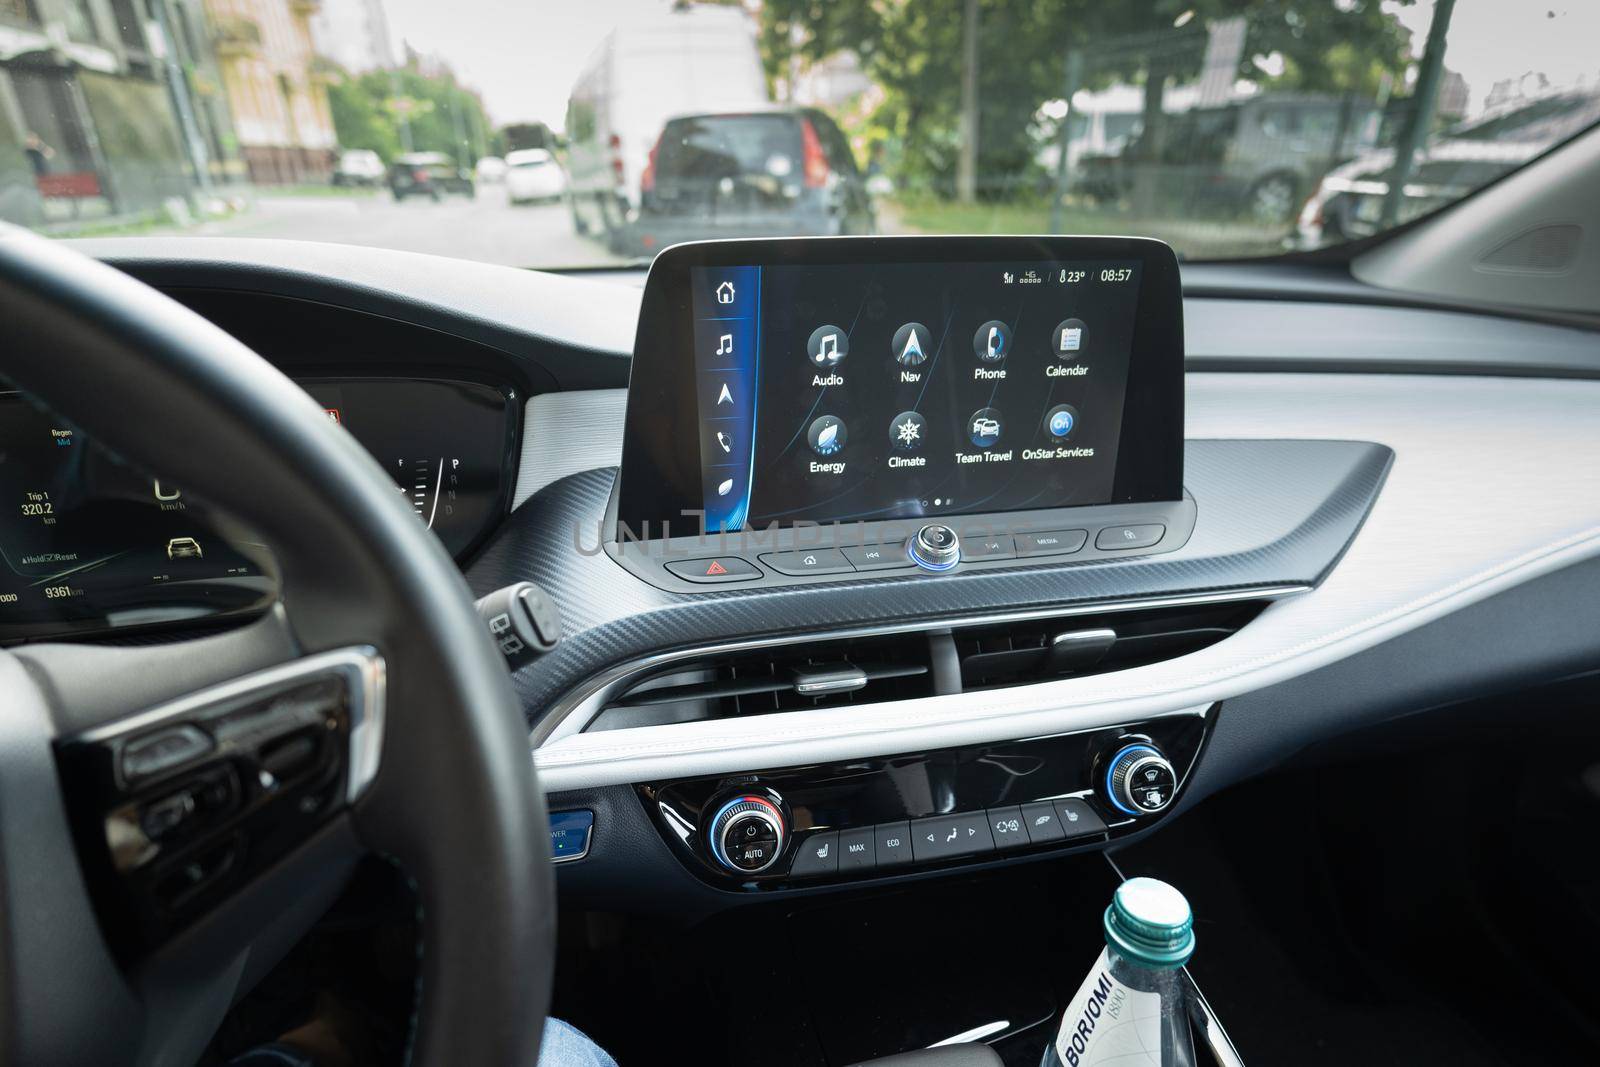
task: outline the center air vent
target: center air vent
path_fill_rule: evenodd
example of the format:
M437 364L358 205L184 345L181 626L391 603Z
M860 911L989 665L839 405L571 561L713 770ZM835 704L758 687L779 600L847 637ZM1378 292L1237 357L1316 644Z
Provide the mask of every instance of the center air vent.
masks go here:
M1265 606L1258 601L1181 608L1087 614L839 639L802 639L755 648L711 653L688 653L668 666L637 674L613 689L589 730L602 730L881 702L1001 687L1127 668L1196 651L1235 632Z

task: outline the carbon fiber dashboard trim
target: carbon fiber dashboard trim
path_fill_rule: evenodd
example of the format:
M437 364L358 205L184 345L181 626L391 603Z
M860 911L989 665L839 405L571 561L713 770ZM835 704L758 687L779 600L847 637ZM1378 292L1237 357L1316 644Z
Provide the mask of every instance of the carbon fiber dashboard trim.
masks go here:
M1173 553L1141 558L935 575L919 574L785 588L715 589L699 594L673 594L641 583L598 549L613 470L581 472L549 485L518 509L467 572L468 581L478 596L516 580L535 580L555 598L563 613L563 639L555 649L513 678L531 725L564 695L618 665L663 652L738 639L810 634L901 623L934 624L971 615L1222 591L1317 584L1347 547L1379 491L1394 454L1386 447L1358 441L1286 440L1194 440L1186 446L1186 487L1199 506L1195 529L1186 546Z

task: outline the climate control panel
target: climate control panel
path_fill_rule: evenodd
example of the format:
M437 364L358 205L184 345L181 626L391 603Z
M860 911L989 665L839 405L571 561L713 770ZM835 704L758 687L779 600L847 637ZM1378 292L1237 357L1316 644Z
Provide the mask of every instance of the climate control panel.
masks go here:
M743 775L654 783L638 787L642 801L678 856L701 877L724 888L761 891L885 877L1100 846L1140 829L1169 809L1200 749L1206 722L1200 714L1162 718L1118 728L832 764L785 768Z

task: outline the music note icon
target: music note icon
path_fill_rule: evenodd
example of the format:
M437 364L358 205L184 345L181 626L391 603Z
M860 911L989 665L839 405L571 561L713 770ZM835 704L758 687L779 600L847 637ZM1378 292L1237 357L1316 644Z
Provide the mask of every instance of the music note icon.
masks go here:
M720 335L719 346L715 354L719 356L732 354L733 350L733 338L731 333Z

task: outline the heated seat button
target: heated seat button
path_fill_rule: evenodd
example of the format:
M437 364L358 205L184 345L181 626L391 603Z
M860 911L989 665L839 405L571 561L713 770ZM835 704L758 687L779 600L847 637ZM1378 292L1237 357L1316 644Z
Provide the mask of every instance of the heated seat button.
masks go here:
M1088 803L1082 799L1071 798L1055 802L1063 831L1068 838L1107 832L1107 828L1104 822Z
M853 573L855 569L842 551L830 548L770 553L759 556L761 562L782 574L794 576L816 574Z
M836 830L812 834L800 842L790 869L790 876L803 877L833 874L839 870L839 834Z
M665 563L666 569L679 578L695 583L714 584L749 580L761 577L760 569L738 556L720 556L701 559L669 561Z
M869 827L860 830L842 831L839 837L839 868L842 873L871 870L877 866L875 852L875 835L873 829Z
M1120 550L1144 548L1157 544L1165 534L1165 526L1160 524L1139 524L1108 527L1100 530L1096 537L1095 548L1102 550Z
M1063 840L1065 836L1059 815L1053 802L1041 802L1021 806L1020 810L1031 842L1036 844L1053 842Z
M989 809L987 813L989 827L993 835L994 847L999 851L1028 845L1030 840L1020 807L1015 806Z
M895 823L881 824L873 828L877 863L879 867L884 867L912 862L913 856L909 822L904 821Z

